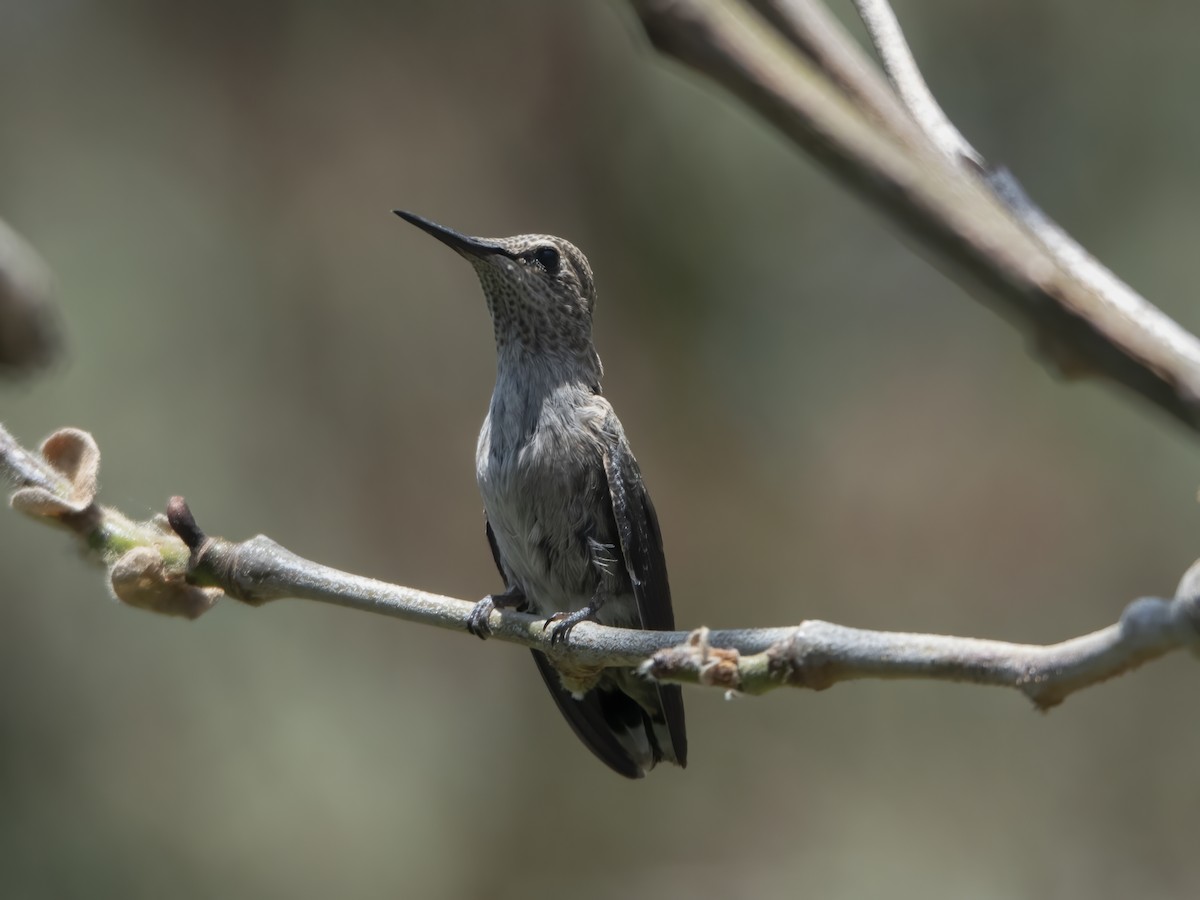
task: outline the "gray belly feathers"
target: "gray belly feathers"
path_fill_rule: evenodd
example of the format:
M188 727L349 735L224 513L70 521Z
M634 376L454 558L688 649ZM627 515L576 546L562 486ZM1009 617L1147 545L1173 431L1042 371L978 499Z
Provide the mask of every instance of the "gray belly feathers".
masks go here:
M510 583L523 588L531 610L542 615L581 609L596 598L606 601L598 617L604 624L635 625L633 605L608 603L616 595L630 591L628 576L619 563L604 464L603 424L608 403L592 394L587 397L556 397L554 403L543 403L534 415L521 416L494 403L482 428L477 451L477 477L486 510Z

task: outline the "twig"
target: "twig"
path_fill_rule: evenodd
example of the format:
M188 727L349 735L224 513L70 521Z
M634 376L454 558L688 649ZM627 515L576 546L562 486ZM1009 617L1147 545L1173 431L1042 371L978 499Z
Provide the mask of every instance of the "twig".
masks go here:
M493 611L489 621L495 639L542 650L558 660L581 666L639 666L650 677L755 693L783 685L821 689L844 680L915 678L1010 686L1022 691L1044 710L1068 695L1179 648L1200 648L1200 562L1182 579L1175 601L1141 598L1128 607L1117 626L1047 647L946 636L868 631L811 620L792 627L662 632L612 628L585 622L554 646L543 618L512 611ZM109 564L112 587L120 600L152 611L194 618L212 607L220 593L256 606L282 598L308 599L465 633L474 603L346 573L300 557L263 535L236 543L204 533L183 498L172 497L165 516L169 531L156 522L133 523L113 510L98 506L85 486L94 485L99 453L87 433L66 429L46 441L49 454L40 460L23 450L0 427L0 467L18 482L19 491L41 492L37 503L29 499L13 504L43 520L70 525L94 557ZM84 457L88 460L65 478L63 465Z
M880 77L872 61L854 41L842 39L844 33L840 24L822 4L787 0L750 0L750 5L837 86L855 106L902 144L918 144L925 139L908 111Z
M955 163L965 158L981 170L985 167L984 159L967 141L946 115L934 97L923 77L908 45L896 16L887 0L854 0L855 6L891 84L914 120L939 150ZM796 0L785 0L785 5L793 5Z

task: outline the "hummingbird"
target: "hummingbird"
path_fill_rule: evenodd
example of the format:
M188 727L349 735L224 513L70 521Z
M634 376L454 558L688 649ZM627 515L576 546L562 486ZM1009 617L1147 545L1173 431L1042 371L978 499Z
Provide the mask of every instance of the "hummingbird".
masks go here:
M546 616L553 647L580 622L653 630L675 629L659 522L619 419L600 388L602 367L591 336L596 293L591 267L582 252L562 238L537 233L497 239L467 236L407 211L394 213L444 243L470 262L479 278L492 320L497 354L496 383L477 443L476 476L485 507L485 534L505 588L480 600L469 615L468 631L485 639L492 610L511 608ZM650 682L631 668L574 668L533 649L535 664L562 715L589 750L618 774L638 779L662 760L686 766L686 734L681 687Z

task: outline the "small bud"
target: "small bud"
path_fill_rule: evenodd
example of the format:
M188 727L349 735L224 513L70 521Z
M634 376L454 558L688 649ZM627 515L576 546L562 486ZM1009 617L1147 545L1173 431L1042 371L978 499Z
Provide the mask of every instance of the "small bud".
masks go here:
M10 499L13 508L32 516L57 518L66 515L82 513L92 505L96 496L100 453L94 438L88 432L72 428L63 428L46 439L40 450L47 463L69 483L64 490L57 492L45 487L27 487L17 490Z
M212 607L222 594L218 588L201 588L187 583L182 575L169 570L160 552L152 547L141 545L122 555L112 567L110 575L113 590L117 598L128 605L158 613L195 619Z

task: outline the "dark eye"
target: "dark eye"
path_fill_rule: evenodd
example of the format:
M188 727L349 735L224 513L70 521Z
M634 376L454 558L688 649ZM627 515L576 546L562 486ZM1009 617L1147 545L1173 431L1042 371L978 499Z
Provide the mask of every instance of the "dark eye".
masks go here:
M560 265L560 255L557 249L552 246L546 245L538 248L531 252L530 259L536 262L544 268L548 273L552 275L558 272Z

